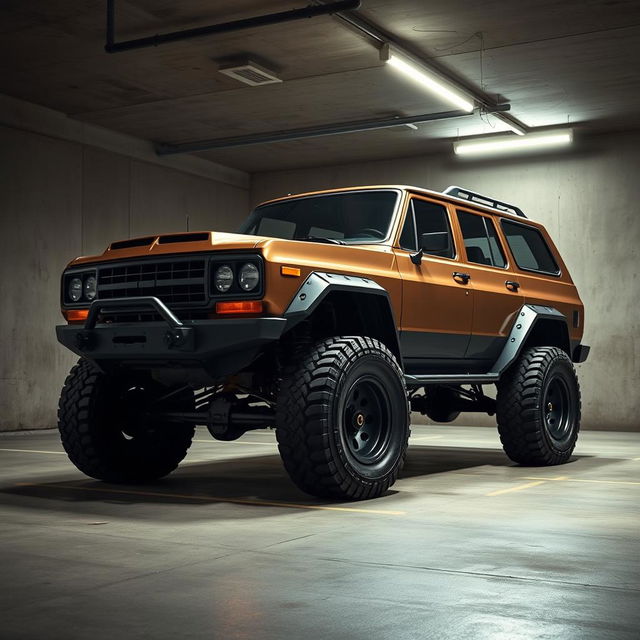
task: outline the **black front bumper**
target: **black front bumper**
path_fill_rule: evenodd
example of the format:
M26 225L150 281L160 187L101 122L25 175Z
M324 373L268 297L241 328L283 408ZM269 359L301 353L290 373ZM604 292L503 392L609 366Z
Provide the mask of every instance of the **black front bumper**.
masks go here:
M121 363L153 367L175 364L206 369L211 375L220 376L234 373L247 366L266 344L278 340L284 331L286 320L278 317L256 318L235 318L192 321L184 325L156 298L132 298L124 300L94 301L85 325L61 325L56 327L57 338L60 343L78 355L105 365ZM100 313L104 308L130 309L134 307L151 307L163 317L163 322L138 322L126 324L96 324Z

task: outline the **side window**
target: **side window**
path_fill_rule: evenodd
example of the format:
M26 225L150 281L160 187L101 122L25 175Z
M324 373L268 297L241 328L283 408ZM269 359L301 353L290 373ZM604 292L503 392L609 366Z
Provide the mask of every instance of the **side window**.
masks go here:
M475 263L502 268L506 268L506 262L493 221L487 217L462 211L457 211L458 218L463 236L468 261Z
M451 258L455 257L455 249L447 213L446 207L442 205L418 199L411 200L415 219L416 234L418 245L421 245L421 238L426 234L432 234L435 236L446 234L448 241L446 249L434 251L425 251L425 254L435 255L441 257Z
M541 233L535 228L506 220L502 220L502 227L514 258L517 264L521 269L552 274L559 274L559 268Z

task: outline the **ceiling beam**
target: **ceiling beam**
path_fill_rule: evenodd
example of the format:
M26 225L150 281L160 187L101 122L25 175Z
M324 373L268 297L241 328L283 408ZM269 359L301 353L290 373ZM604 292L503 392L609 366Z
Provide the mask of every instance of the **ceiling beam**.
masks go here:
M150 141L77 120L59 111L31 103L0 93L0 125L18 131L22 131L76 144L82 147L92 147L123 156L131 160L138 160L184 173L202 177L246 190L250 189L250 175L244 171L221 165L207 159L193 156L183 156L171 158L159 157Z
M389 117L382 119L356 121L344 123L337 123L320 126L232 137L220 138L175 144L160 142L155 143L155 149L159 156L195 152L270 143L297 140L310 138L367 131L453 118L457 118L474 115L460 110L450 111L402 117ZM508 105L496 105L491 111L498 113L508 109Z

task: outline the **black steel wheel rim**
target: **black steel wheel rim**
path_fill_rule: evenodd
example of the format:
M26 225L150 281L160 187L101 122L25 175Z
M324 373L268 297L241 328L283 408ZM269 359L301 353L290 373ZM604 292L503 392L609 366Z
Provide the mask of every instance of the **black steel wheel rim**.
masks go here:
M565 380L559 376L554 376L549 382L546 387L542 405L545 426L548 434L555 443L559 445L563 445L571 439L573 427L573 410L571 400L571 394L568 386Z
M119 396L112 406L114 422L118 425L121 437L125 440L129 441L143 438L147 436L149 432L149 426L145 416L145 411L150 402L150 392L147 388L136 385L125 385Z
M386 453L389 444L391 431L390 421L391 415L391 404L387 392L377 379L371 376L362 376L353 383L347 392L342 415L342 434L348 453L360 464L374 464Z
M133 447L157 445L163 437L162 423L156 420L151 420L150 408L159 394L158 390L151 385L134 382L118 381L110 386L105 398L105 404L102 416L105 436L125 447Z

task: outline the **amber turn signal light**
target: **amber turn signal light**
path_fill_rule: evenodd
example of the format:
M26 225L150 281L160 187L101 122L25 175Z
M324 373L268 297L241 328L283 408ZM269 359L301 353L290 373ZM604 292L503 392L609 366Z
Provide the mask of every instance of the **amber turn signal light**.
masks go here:
M221 315L228 314L255 314L263 312L263 305L262 301L234 301L232 302L216 302L216 313Z
M300 277L301 273L301 269L294 267L281 266L281 275L286 276Z
M65 316L68 323L80 323L86 321L89 313L89 309L72 309L70 310L63 311L64 316Z

